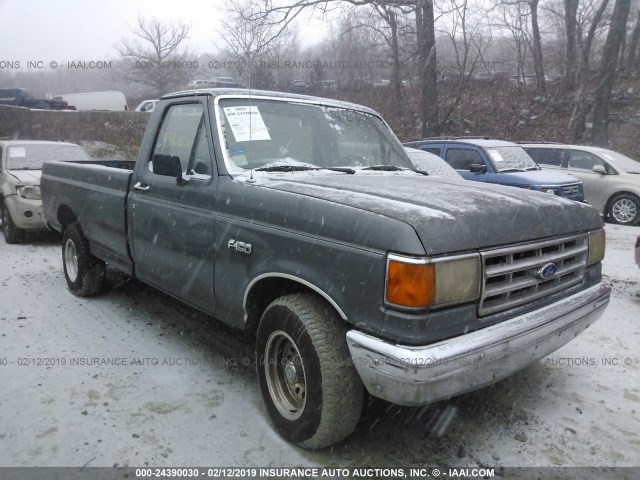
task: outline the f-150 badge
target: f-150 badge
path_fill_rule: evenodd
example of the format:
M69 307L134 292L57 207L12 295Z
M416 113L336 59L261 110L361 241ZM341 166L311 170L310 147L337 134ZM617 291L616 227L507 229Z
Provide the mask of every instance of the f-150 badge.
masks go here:
M249 255L252 253L252 245L232 239L230 239L228 243L228 247L232 252Z

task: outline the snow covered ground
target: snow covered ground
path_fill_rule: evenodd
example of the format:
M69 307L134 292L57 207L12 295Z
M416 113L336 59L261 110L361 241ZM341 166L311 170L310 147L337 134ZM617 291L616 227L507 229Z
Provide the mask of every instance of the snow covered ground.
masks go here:
M46 236L31 237L22 245L7 245L0 239L0 466L338 466L343 467L442 466L640 466L640 271L633 261L633 247L640 228L607 225L608 249L604 264L605 279L615 288L611 304L602 318L574 341L528 369L489 388L419 409L403 408L370 399L358 429L347 441L327 451L307 452L287 444L271 429L251 364L252 341L144 285L110 272L108 293L86 300L70 295L64 279L57 239Z

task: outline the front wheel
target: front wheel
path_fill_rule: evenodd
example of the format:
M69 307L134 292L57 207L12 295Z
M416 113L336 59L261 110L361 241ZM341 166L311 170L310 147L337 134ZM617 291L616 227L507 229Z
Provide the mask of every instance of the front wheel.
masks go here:
M350 360L346 339L346 329L332 308L317 297L307 294L293 294L276 299L266 309L259 324L256 343L257 373L264 402L277 431L288 441L308 449L319 449L341 441L353 432L360 417L363 398L363 387L356 371Z
M72 293L79 296L92 296L100 293L105 274L105 263L92 255L90 251L88 242L81 229L78 224L74 222L67 227L64 232L62 242L62 256L64 271L68 286Z
M620 194L613 198L609 205L608 212L609 217L612 222L623 225L637 225L640 221L640 200L636 195L624 193L626 194Z
M13 244L18 243L23 240L24 235L24 231L16 226L12 218L8 208L3 201L0 205L2 224L2 228L5 240L7 244Z

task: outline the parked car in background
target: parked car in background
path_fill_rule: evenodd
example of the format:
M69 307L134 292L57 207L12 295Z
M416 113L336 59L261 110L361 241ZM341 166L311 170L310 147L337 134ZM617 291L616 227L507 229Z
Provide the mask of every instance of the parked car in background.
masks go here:
M614 151L598 147L544 143L523 143L522 146L536 162L546 169L553 169L571 174L583 182L586 200L606 218L615 223L626 225L635 225L640 224L640 162Z
M124 94L120 91L103 91L101 92L95 92L60 94L53 97L51 101L63 101L76 110L81 111L103 110L110 111L125 111L129 109Z
M289 90L294 93L306 93L308 88L306 82L302 80L298 79L291 81L291 82L289 86Z
M145 100L138 105L135 110L135 111L140 112L146 112L150 113L154 110L155 106L159 100L158 99L155 99L151 100Z
M186 86L191 89L202 88L208 88L210 83L209 80L193 80Z
M542 170L522 148L515 143L485 138L444 137L404 143L407 147L417 148L439 156L460 173L464 179L523 188L557 195L574 201L584 201L583 184L576 178L560 172L551 172Z
M244 88L244 86L240 83L234 79L230 77L215 77L207 81L208 83L207 88Z
M64 101L55 99L48 100L42 99L37 99L33 97L29 90L21 88L2 88L0 91L0 104L16 106L34 109L59 110L69 109L68 103Z
M85 161L90 160L89 156L80 146L71 143L21 140L0 141L0 198L1 224L5 239L7 243L16 243L22 240L25 230L42 230L46 228L42 211L42 203L40 189L40 181L43 163L47 161Z
M425 151L408 147L405 147L405 150L418 170L426 172L432 177L438 177L455 180L464 180L464 178L454 169L442 159L436 155Z

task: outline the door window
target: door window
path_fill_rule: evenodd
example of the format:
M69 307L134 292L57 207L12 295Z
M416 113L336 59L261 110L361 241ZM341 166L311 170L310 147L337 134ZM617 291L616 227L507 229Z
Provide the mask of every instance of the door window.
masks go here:
M446 152L446 161L454 168L458 170L470 170L472 165L476 164L485 165L479 152L470 149L456 148L449 148Z
M173 105L166 111L148 166L149 172L154 172L154 165L163 165L178 160L183 174L197 179L206 180L210 179L213 171L212 159L210 154L208 140L208 131L205 121L204 108L202 104Z
M588 152L577 150L571 150L569 153L568 168L572 168L584 170L592 171L593 167L597 165L603 166L606 170L606 164L598 157Z

